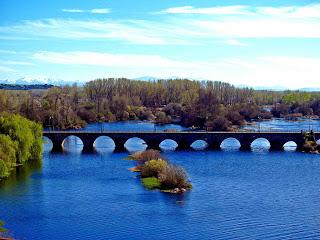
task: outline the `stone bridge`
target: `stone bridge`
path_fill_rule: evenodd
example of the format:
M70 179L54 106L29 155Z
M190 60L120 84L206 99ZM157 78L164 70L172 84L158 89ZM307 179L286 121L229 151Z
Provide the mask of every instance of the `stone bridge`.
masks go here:
M83 143L83 151L90 152L94 151L94 144L97 138L104 136L109 137L115 142L115 151L119 152L126 151L125 146L126 141L131 138L139 138L144 140L149 149L159 149L162 141L169 139L174 140L178 145L177 150L186 150L191 149L191 144L198 140L202 140L209 144L207 148L215 150L220 149L220 145L225 139L234 138L238 140L241 145L240 150L251 150L251 143L255 140L261 138L267 139L271 145L270 150L282 150L285 143L292 141L297 144L297 150L301 149L304 142L301 132L103 132L57 131L43 131L43 136L47 137L53 142L53 151L63 151L63 143L66 138L70 136L75 136L81 139ZM317 140L320 138L320 134L318 131L315 135Z

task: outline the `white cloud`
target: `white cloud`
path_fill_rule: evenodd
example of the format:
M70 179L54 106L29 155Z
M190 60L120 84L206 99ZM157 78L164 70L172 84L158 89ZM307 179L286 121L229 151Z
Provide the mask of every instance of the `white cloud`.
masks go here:
M191 6L167 9L161 12L174 13L197 13L201 16L192 16L181 14L177 14L169 17L165 14L156 20L115 20L111 19L97 20L53 19L26 21L19 24L8 26L0 26L1 38L16 40L23 39L55 38L66 39L89 40L95 39L102 40L119 40L134 44L155 45L166 45L170 44L179 45L205 45L209 42L216 39L229 45L245 45L240 38L320 38L320 4L315 4L297 7L293 6L279 7L261 7L235 6L204 8L195 8ZM93 9L88 11L99 13L107 13L109 9Z
M17 54L17 52L15 51L10 50L0 49L0 53L7 54Z
M158 13L177 14L202 14L223 15L244 14L248 14L247 7L248 6L238 5L234 5L232 6L213 7L205 8L196 8L192 6L188 6L169 8L161 11Z
M242 42L236 39L228 39L227 41L226 39L226 44L236 46L248 46L248 44Z
M16 70L12 68L5 66L0 66L0 72L16 72Z
M320 73L320 58L293 57L283 56L265 56L247 59L248 58L231 58L227 59L223 58L213 60L199 61L187 61L154 55L117 54L93 52L38 52L33 55L33 60L42 61L47 63L69 65L76 69L77 65L81 69L85 66L90 67L94 67L95 73L108 71L110 77L118 76L129 77L134 77L146 75L164 78L175 76L183 78L202 79L225 81L236 85L261 86L269 87L282 85L292 89L307 87L320 87L320 83L319 79Z
M147 55L125 54L117 54L94 52L83 52L79 51L75 52L49 52L45 51L36 53L33 56L34 59L56 64L81 65L107 66L110 67L126 67L124 68L139 67L147 68L149 67L170 68L174 68L195 67L191 63L180 61L174 60L160 56L154 55Z
M63 12L76 13L83 13L84 11L85 10L77 9L62 9Z
M0 61L0 64L11 65L20 65L29 66L34 65L33 63L24 61L16 61L9 60L5 61Z
M102 14L106 14L111 13L111 10L109 9L91 9L90 11L91 13Z
M190 6L166 9L160 12L175 15L171 17L173 23L178 25L183 28L200 33L202 38L225 38L229 39L244 38L320 38L320 4L310 4L312 5L299 6L269 7L234 6L220 7L198 8ZM184 14L196 14L191 17Z
M102 14L107 14L111 13L111 10L109 9L104 8L102 9L93 9L89 10L77 9L62 9L63 12L74 13L85 13Z
M311 5L296 6L270 7L266 6L254 7L246 5L241 5L219 6L203 8L198 8L191 6L175 7L166 9L159 12L159 13L170 14L192 14L215 15L246 15L251 16L256 15L262 15L271 17L272 16L277 16L295 18L320 18L320 4L309 4Z
M44 38L48 37L53 38L87 40L85 39L116 40L121 40L137 44L152 44L156 45L161 44L168 44L177 40L173 40L176 34L174 30L169 30L173 27L161 26L155 22L154 24L144 21L123 21L101 20L84 20L46 19L48 20L25 21L21 24L10 26L0 27L0 32L8 34L27 36L31 36L37 38ZM164 31L158 32L161 28ZM166 32L166 36L162 36Z

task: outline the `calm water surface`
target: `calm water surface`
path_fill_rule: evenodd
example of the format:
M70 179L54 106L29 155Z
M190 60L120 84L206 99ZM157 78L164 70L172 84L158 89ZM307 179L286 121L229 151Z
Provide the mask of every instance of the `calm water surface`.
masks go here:
M125 159L128 153L111 153L112 149L100 143L98 150L95 154L81 154L81 144L76 147L71 142L67 152L59 154L45 153L41 164L34 163L22 169L0 186L0 218L6 221L12 235L18 239L176 239L320 239L320 156L289 151L283 152L270 152L261 149L250 152L242 152L230 149L222 151L197 151L181 152L165 151L165 156L173 162L186 168L194 188L186 195L175 195L165 194L155 191L148 191L143 188L137 175L127 170L135 164ZM126 146L132 151L143 148L140 141L133 141Z

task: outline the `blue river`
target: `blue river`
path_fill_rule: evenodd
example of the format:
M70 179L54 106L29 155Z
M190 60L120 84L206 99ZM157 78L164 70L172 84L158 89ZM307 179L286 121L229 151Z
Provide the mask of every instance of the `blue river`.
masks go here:
M45 144L45 152L41 163L35 162L17 170L10 178L0 183L0 219L4 220L11 236L17 239L47 240L66 239L176 239L180 240L193 239L320 239L320 155L299 153L290 148L282 152L269 151L263 144L249 152L237 151L238 146L231 141L224 143L222 151L172 151L175 145L169 142L163 144L163 153L171 162L182 166L187 170L189 178L193 185L193 190L183 195L173 195L144 189L136 173L127 170L135 164L131 161L125 160L129 153L113 153L111 140L101 138L96 144L97 151L93 154L81 153L82 143L77 139L70 139L65 143L66 151L62 153L50 153L50 143ZM122 123L104 124L104 130L130 130L134 129L150 131L155 128L154 124L137 122L131 123ZM143 150L146 146L136 139L132 139L125 144L129 151ZM176 125L155 127L157 131L168 129L186 130ZM102 125L88 125L87 130L99 130ZM319 127L317 120L312 127Z

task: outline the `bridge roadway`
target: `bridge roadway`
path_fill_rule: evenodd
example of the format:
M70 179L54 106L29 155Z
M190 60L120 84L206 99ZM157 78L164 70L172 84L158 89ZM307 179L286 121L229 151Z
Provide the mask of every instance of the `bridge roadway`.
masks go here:
M282 150L285 143L292 141L296 143L298 150L302 148L304 141L301 132L204 132L206 131L200 132L94 132L72 131L44 131L43 136L47 137L53 142L53 151L63 151L63 143L66 138L70 136L75 136L81 139L83 143L83 151L90 152L94 151L94 143L97 138L104 136L110 137L115 142L115 151L120 152L126 150L124 145L129 138L139 138L145 141L149 149L158 149L161 142L167 139L174 140L178 145L177 150L186 150L191 148L190 145L194 142L198 140L206 141L208 145L208 149L218 150L224 139L231 138L236 138L241 144L240 150L251 150L251 143L258 138L266 138L271 144L270 150ZM320 137L320 132L316 132L315 134L317 141Z

